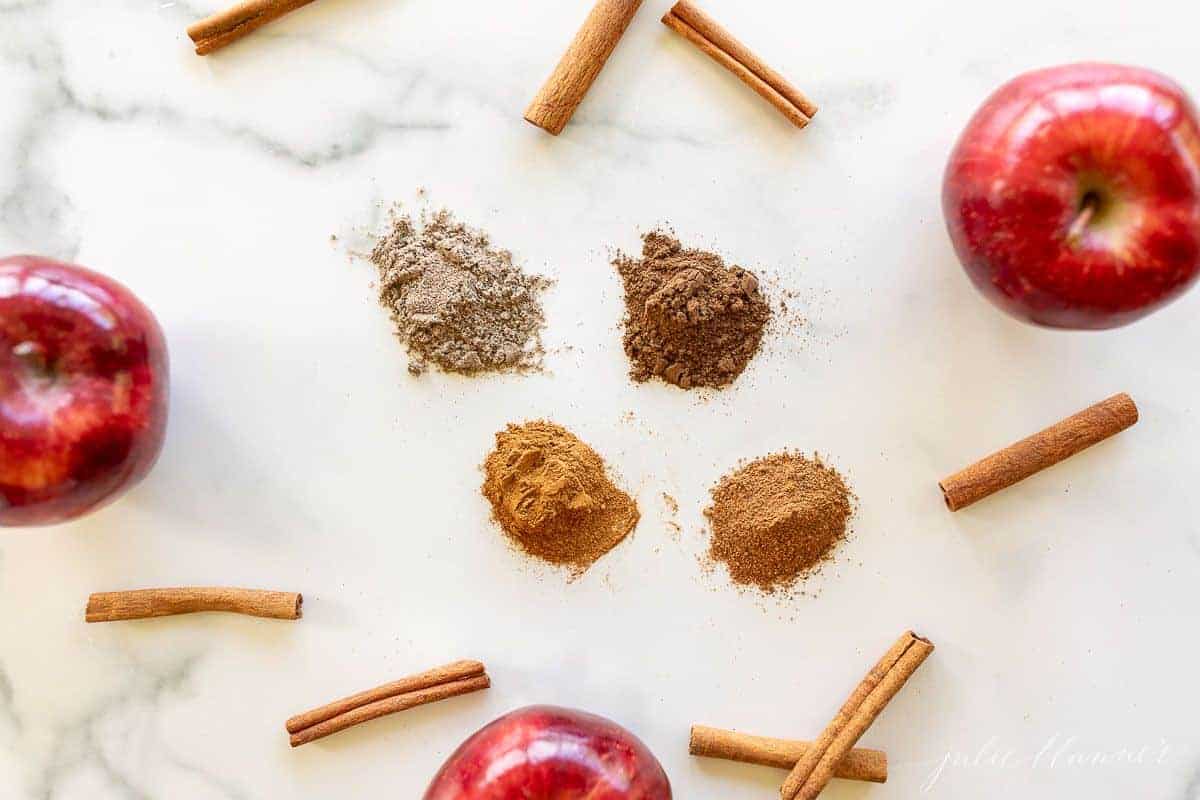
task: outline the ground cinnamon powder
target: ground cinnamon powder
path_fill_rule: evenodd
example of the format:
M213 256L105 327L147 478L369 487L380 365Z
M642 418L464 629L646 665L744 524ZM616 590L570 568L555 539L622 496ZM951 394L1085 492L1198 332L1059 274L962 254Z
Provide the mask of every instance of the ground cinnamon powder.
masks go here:
M626 307L623 344L631 365L630 376L639 383L657 377L685 389L696 387L722 387L734 381L758 350L771 310L753 273L738 266L728 267L717 254L684 247L670 234L660 230L644 235L641 259L618 254L614 264L623 281Z
M496 435L496 448L484 461L485 480L481 491L492 505L494 516L506 534L525 552L549 562L569 567L578 576L632 532L640 516L634 500L610 481L603 461L597 453L565 428L547 421L536 421L511 425Z
M712 505L705 510L713 532L708 557L725 564L734 583L757 587L767 593L785 591L815 570L844 536L853 510L853 496L841 475L818 459L787 451L753 460L722 478L712 490Z

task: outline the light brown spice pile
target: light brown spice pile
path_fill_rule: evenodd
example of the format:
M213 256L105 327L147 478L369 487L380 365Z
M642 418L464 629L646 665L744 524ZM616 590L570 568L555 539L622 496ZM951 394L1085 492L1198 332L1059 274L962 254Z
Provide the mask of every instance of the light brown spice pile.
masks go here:
M485 480L481 490L492 506L495 519L515 544L529 554L558 565L568 566L577 577L628 535L636 525L640 515L634 500L611 482L600 455L562 426L546 421L534 421L518 425L512 424L496 435L496 448L484 461Z
M626 307L623 344L631 364L630 375L635 381L644 382L656 376L681 388L726 386L738 377L759 348L771 311L754 274L738 266L728 267L717 254L685 247L669 233L659 230L644 235L641 259L618 254L614 264L623 281Z
M735 584L757 587L768 594L791 589L801 579L811 574L846 534L848 522L853 512L853 497L840 473L816 459L785 451L751 461L721 479L711 492L713 504L705 510L713 532L708 557L725 564Z
M392 212L388 233L378 240L370 257L379 273L379 301L391 314L399 335L409 350L409 370L414 374L422 374L431 362L447 372L467 374L538 369L543 353L539 332L545 322L539 296L549 282L514 265L510 251L494 249L485 233L461 224L446 210L416 219Z

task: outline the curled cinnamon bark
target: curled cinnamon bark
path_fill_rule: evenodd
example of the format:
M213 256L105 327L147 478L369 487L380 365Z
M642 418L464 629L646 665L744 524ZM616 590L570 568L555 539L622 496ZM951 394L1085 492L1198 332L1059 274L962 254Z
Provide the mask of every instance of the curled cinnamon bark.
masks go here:
M934 644L908 630L898 640L861 681L820 736L798 761L781 788L781 800L814 800L833 777L836 768L879 714L934 649Z
M641 5L642 0L598 0L552 73L528 107L524 116L526 120L553 135L558 135L564 129L611 54Z
M186 31L194 43L196 55L205 55L233 43L270 22L314 1L312 0L246 0L226 10L194 23Z
M1058 463L1134 425L1139 419L1138 408L1129 395L1121 392L995 453L939 482L947 507L952 511L957 511Z
M812 742L757 736L726 730L697 725L691 728L689 751L690 755L728 760L745 763L791 770L812 746ZM834 777L846 779L882 783L887 781L887 755L883 751L854 748L835 766Z
M437 685L480 676L485 673L485 667L480 661L464 660L442 666L352 695L292 717L285 723L288 733L294 733L345 713L355 708L405 693L429 688Z
M422 705L489 688L490 681L481 662L464 660L442 666L352 695L290 718L285 725L292 747L298 747L374 719Z
M177 587L95 593L90 595L85 614L85 621L91 623L140 619L211 611L233 613L268 618L292 620L301 618L302 596L298 593L222 587Z
M689 0L679 0L662 19L663 24L677 32L770 103L799 128L806 127L819 108L780 74L766 64L715 20Z

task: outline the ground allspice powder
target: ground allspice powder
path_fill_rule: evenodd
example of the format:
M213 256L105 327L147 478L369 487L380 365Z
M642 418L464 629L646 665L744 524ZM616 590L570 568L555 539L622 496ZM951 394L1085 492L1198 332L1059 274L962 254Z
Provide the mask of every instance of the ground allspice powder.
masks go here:
M561 426L544 420L509 425L496 435L496 446L483 463L485 477L482 492L492 505L494 516L506 535L523 551L540 559L569 568L577 577L632 532L640 516L634 500L609 479L604 461L592 448Z
M704 511L711 525L712 537L708 555L712 561L725 563L733 582L771 593L787 590L814 571L845 536L853 510L853 495L839 472L818 460L788 450L751 461L722 478L712 490L712 505Z
M613 263L623 282L626 308L623 345L631 365L629 374L640 383L658 377L681 388L720 387L730 384L740 375L759 348L771 311L754 273L737 266L727 267L719 255L705 251L684 248L674 236L658 229L645 235L640 259L619 254Z

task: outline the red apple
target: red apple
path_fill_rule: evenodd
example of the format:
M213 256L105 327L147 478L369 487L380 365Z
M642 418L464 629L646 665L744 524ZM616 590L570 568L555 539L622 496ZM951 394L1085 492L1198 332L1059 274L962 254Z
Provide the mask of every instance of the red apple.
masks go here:
M1200 275L1200 128L1195 109L1183 90L1168 78L1146 69L1102 64L1075 64L1025 73L997 90L972 118L952 154L944 178L943 209L956 252L974 285L1007 313L1034 323L1057 328L1104 329L1131 323L1181 295Z
M496 719L465 741L447 760L425 793L424 800L669 800L672 796L669 781L657 759L639 739L616 723L585 712L549 706L531 706Z
M128 289L107 277L82 268L33 256L0 258L0 526L51 524L69 520L106 504L143 478L153 465L163 444L168 406L168 357L163 334L153 315Z

